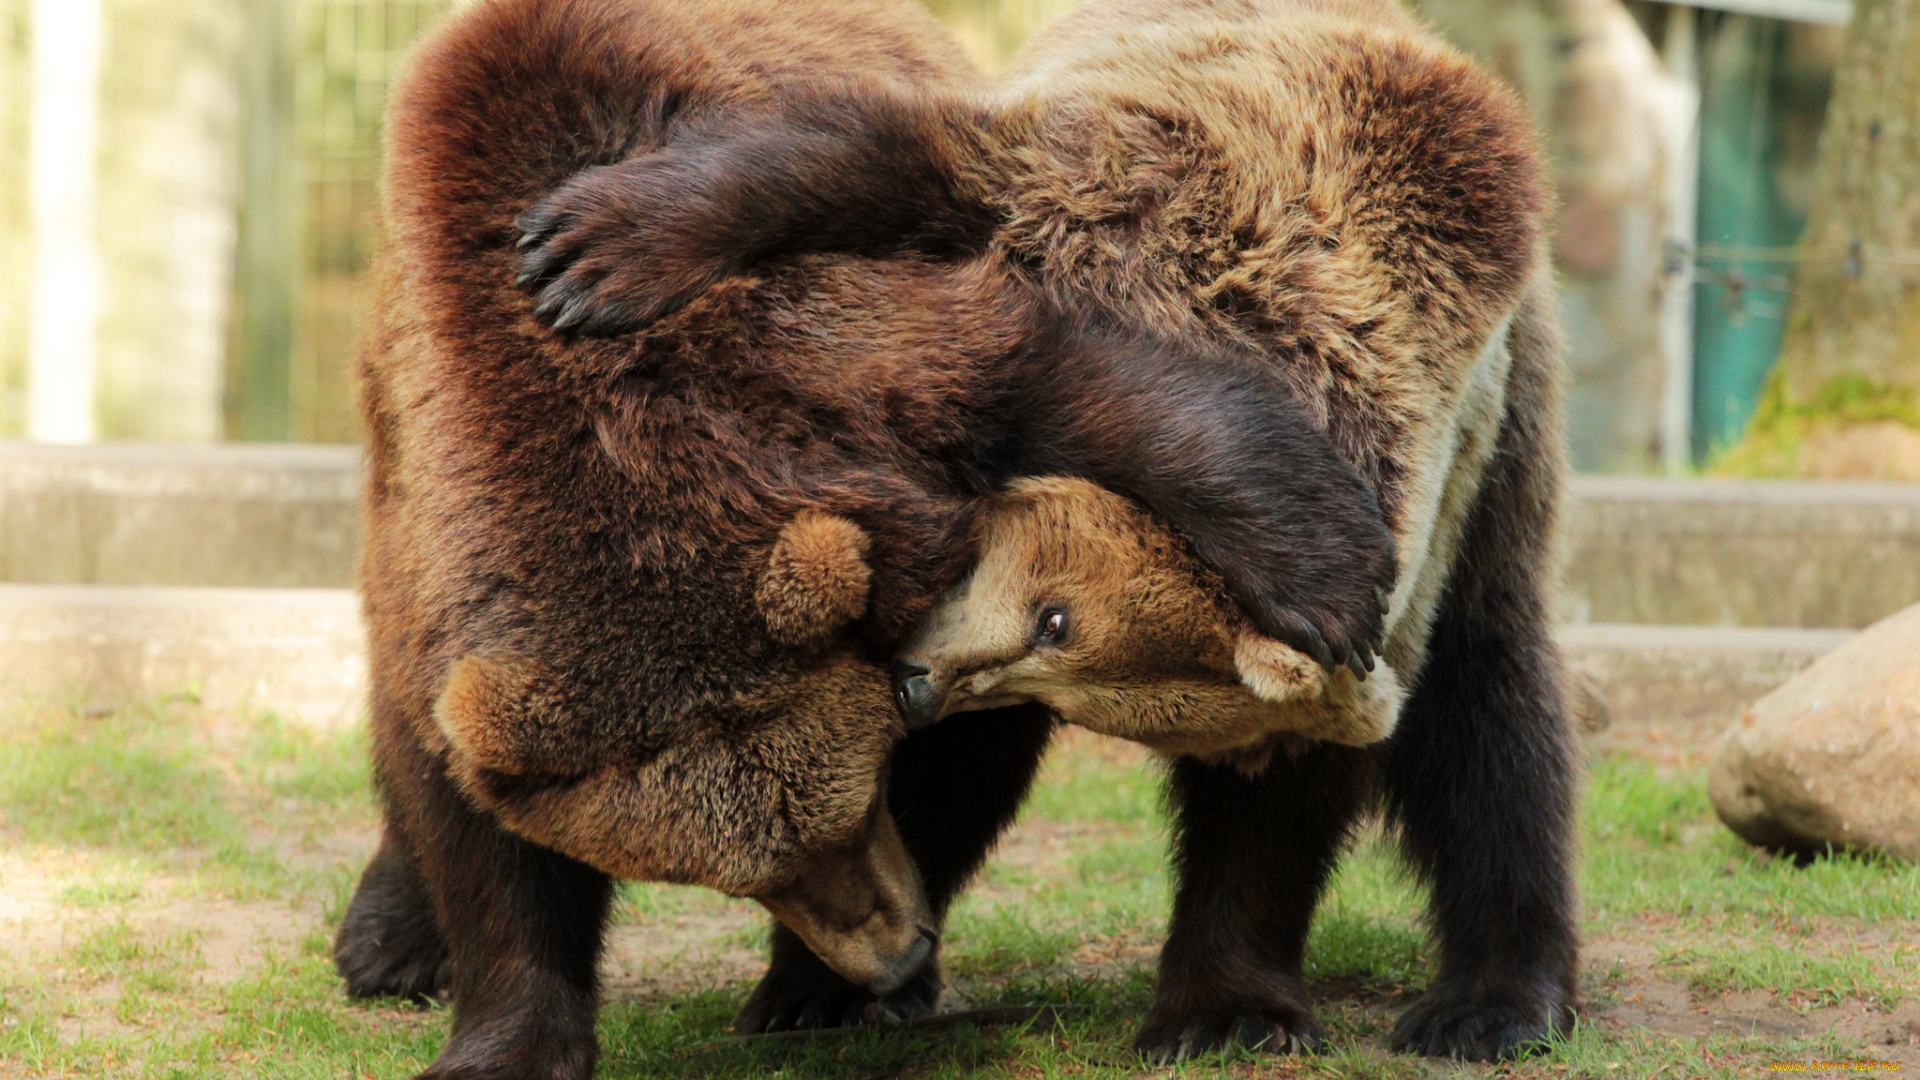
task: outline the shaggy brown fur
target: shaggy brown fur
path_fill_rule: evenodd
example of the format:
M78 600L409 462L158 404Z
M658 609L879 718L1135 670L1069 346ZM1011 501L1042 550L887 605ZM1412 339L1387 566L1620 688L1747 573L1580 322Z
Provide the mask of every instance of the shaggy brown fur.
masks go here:
M1093 0L1038 36L984 107L958 96L874 109L843 100L715 132L669 168L637 160L571 181L529 216L528 280L546 312L588 334L633 328L773 253L918 251L1004 258L1009 276L988 293L1033 289L1058 309L1090 311L1174 343L1246 350L1282 379L1306 424L1367 481L1398 543L1385 660L1415 680L1394 738L1372 750L1319 743L1250 777L1189 756L1173 764L1181 882L1155 1005L1139 1038L1142 1049L1171 1058L1230 1043L1299 1046L1321 1038L1301 977L1301 953L1314 905L1351 824L1371 792L1383 789L1410 856L1429 883L1443 966L1435 986L1399 1023L1395 1045L1430 1053L1492 1058L1567 1023L1573 1009L1575 945L1569 863L1572 775L1544 602L1559 474L1555 348L1540 231L1545 200L1536 147L1517 101L1385 0ZM1324 638L1248 607L1257 627L1322 659L1367 666L1366 634L1314 607L1329 596L1350 598L1366 567L1307 537L1274 593ZM1237 505L1234 518L1280 534L1317 512L1340 521L1342 499L1293 496L1285 505L1262 498ZM900 174L892 194L912 209L876 213L872 186L818 183L820 162L838 171ZM1267 455L1258 435L1302 423L1291 413L1219 433L1213 443ZM1245 606L1258 590L1236 579L1204 527L1180 529ZM778 161L763 149L801 142L814 147L804 162ZM912 707L917 668L902 668L898 682ZM674 270L640 282L630 268L656 265ZM1328 587L1304 602L1289 589Z
M1392 580L1392 540L1368 484L1244 344L1160 335L1114 314L1048 297L988 241L996 206L944 194L991 140L965 134L976 78L922 10L886 0L484 0L458 14L417 52L389 107L379 319L362 367L371 459L362 583L371 635L375 756L387 831L343 922L335 956L353 994L453 992L454 1034L428 1075L580 1077L591 1071L597 959L612 874L706 885L762 900L780 919L773 967L741 1018L748 1029L839 1021L882 996L899 1011L927 1009L939 984L932 943L946 905L1018 806L1051 722L1034 706L907 736L889 703L885 658L968 560L963 500L1017 475L1065 471L1143 500L1181 531L1261 631L1362 669L1381 642L1379 592ZM556 252L596 229L612 232L615 260L576 244L570 272L600 267L598 305L515 288L516 260L539 288ZM536 315L575 327L609 312L648 330L613 341L555 331ZM635 263L618 244L662 249ZM516 252L516 220L537 228Z

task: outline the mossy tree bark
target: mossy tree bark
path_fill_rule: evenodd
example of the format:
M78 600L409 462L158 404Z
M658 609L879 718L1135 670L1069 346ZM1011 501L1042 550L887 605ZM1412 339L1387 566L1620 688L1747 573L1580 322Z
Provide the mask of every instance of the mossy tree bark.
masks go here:
M1832 395L1835 387L1848 385L1909 402L1920 383L1920 0L1856 0L1820 150L1811 209L1787 330L1775 377L1776 406L1804 407Z

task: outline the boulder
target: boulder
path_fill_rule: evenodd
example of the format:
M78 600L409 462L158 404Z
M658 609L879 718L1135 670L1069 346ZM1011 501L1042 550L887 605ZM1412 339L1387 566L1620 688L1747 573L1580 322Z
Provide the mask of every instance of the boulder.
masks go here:
M1709 774L1709 793L1717 813L1733 831L1755 844L1796 852L1816 852L1827 846L1879 852L1906 859L1920 858L1920 605L1915 605L1874 624L1747 708L1718 746Z

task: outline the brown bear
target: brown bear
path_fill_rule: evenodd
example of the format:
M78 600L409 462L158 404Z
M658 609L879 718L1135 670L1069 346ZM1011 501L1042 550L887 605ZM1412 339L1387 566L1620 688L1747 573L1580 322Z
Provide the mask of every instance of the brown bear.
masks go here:
M1001 274L977 302L1038 291L1056 310L1086 311L1192 349L1244 348L1285 384L1291 405L1367 483L1398 544L1385 660L1409 686L1393 736L1371 748L1316 741L1249 776L1232 762L1180 756L1171 763L1179 886L1156 999L1137 1044L1162 1059L1232 1044L1298 1047L1322 1038L1300 971L1311 913L1355 819L1377 791L1430 895L1441 966L1432 986L1395 1026L1397 1048L1472 1058L1500 1057L1569 1023L1575 1001L1576 938L1570 864L1574 772L1545 604L1561 464L1552 301L1542 237L1546 195L1535 138L1516 98L1386 0L1093 0L1039 34L986 101L927 93L903 112L852 98L721 129L670 164L641 157L571 179L529 215L525 268L543 313L586 334L626 332L692 300L709 304L779 260L817 252L920 252ZM1358 676L1369 657L1258 617L1254 628ZM1319 539L1302 537L1290 587L1348 579ZM898 696L910 716L939 715L927 670L899 668ZM1194 431L1193 458L1253 452L1242 429ZM1041 745L1009 739L993 776L1025 776ZM1314 519L1262 511L1254 521L1277 537ZM1059 424L1105 424L1102 413L1055 412ZM1033 641L1049 633L1045 608L1031 612ZM1273 415L1263 431L1293 430L1293 413ZM792 160L765 151L801 143L810 151ZM1246 585L1221 575L1250 616ZM974 726L972 714L929 730ZM1170 500L1140 500L1163 516ZM1174 520L1189 543L1203 534Z
M593 1068L596 971L614 874L706 885L762 901L778 916L772 965L740 1019L745 1030L842 1021L879 1001L901 1014L928 1009L938 989L937 937L944 908L1018 807L1053 721L1031 704L909 734L890 702L890 654L969 562L967 501L1017 476L1066 472L1142 501L1176 528L1259 630L1333 663L1365 668L1378 648L1394 543L1369 484L1246 343L1164 335L1110 311L1053 297L991 241L994 207L927 194L970 187L983 147L955 117L982 118L979 79L925 11L901 0L484 0L456 13L417 50L389 102L378 314L360 369L370 462L361 581L370 633L374 756L386 830L339 929L334 958L354 995L452 993L453 1033L427 1077L585 1077ZM616 261L591 324L543 291L571 215L624 241L721 247L724 274L707 262ZM614 286L669 298L630 308ZM795 226L818 242L785 248L779 230ZM594 337L622 318L644 331Z
M911 724L924 725L961 713L1039 700L1061 721L1258 776L1276 749L1300 753L1311 739L1361 747L1387 739L1398 720L1403 691L1389 664L1379 664L1363 680L1344 667L1329 672L1299 651L1252 631L1219 588L1217 577L1191 558L1181 538L1141 506L1081 478L1022 478L984 501L976 519L977 561L960 587L928 617L900 652L901 668L916 673L903 681L899 701Z

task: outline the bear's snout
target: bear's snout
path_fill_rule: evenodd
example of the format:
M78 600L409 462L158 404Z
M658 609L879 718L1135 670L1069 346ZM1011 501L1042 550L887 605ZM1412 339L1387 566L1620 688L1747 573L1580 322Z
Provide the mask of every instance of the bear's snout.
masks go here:
M893 668L894 701L909 731L919 730L931 726L941 718L942 700L929 678L930 672L926 667L906 661L896 661Z

